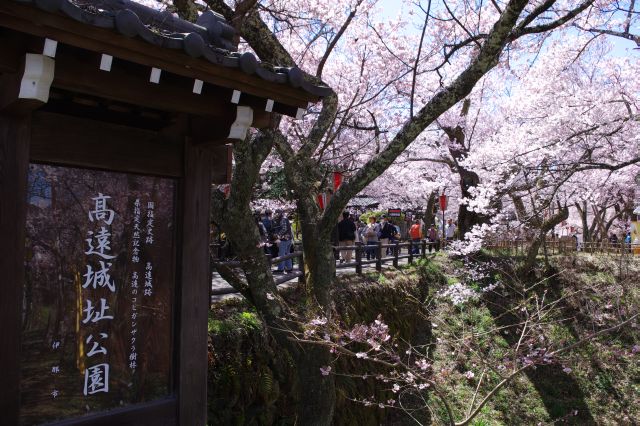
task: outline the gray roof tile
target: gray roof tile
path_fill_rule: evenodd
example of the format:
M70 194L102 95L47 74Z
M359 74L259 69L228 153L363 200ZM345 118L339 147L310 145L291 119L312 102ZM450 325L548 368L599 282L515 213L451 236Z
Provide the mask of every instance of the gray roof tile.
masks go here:
M287 84L295 88L299 88L313 95L322 97L329 95L331 91L328 87L313 84L303 79L303 74L299 68L271 67L262 66L254 54L247 52L239 54L233 40L235 35L234 30L222 16L209 10L202 13L195 24L181 19L166 11L159 11L129 0L13 0L20 3L31 4L50 13L60 12L77 21L92 26L114 30L127 37L138 37L155 46L170 49L181 50L191 57L203 59L211 63L225 67L236 68L246 74L254 74L266 81L273 83Z

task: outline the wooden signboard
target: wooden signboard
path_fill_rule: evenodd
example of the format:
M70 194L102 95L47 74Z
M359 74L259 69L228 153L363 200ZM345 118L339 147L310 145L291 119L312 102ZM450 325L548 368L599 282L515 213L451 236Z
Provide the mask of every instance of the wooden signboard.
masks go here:
M175 274L175 179L35 164L29 166L27 194L26 270L22 350L20 425L30 425L108 410L169 396L172 389L172 320Z
M402 210L400 209L388 209L388 216L391 217L401 217Z

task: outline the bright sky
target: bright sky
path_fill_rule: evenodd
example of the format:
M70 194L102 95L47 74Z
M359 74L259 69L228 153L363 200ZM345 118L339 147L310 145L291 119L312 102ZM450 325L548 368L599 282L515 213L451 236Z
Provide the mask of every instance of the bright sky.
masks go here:
M622 57L632 55L638 55L640 58L640 50L635 43L635 42L618 37L609 36L609 40L613 45L614 47L611 53L614 56ZM382 8L384 15L389 17L391 19L396 17L402 8L402 0L379 0L378 5ZM640 28L636 27L634 31L632 28L632 33L640 33Z

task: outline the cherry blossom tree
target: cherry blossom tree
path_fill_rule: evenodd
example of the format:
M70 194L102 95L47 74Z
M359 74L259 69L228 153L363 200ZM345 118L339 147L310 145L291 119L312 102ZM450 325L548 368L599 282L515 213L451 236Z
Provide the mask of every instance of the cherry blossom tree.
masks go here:
M267 324L273 328L276 340L294 356L305 402L300 408L299 419L302 424L331 424L335 398L333 377L317 375L319 368L327 365L331 355L325 347L302 348L289 340L289 334L277 332L291 313L277 292L268 262L263 258L251 211L252 197L261 172L275 149L300 217L304 251L308 315L331 316L334 263L329 233L351 198L372 184L398 161L408 162L419 155L443 169L423 177L423 181L439 178L438 191L446 186L459 188L459 196L478 214L494 206L483 201L538 191L552 202L560 187L538 183L558 179L559 170L572 169L570 176L595 168L617 170L625 163L618 155L603 162L592 155L601 148L589 145L592 133L602 135L622 123L615 117L584 134L570 125L552 139L561 148L545 149L545 135L532 120L527 121L525 109L513 114L485 102L486 97L474 88L495 73L528 68L528 59L552 48L547 46L582 28L599 29L613 16L635 8L609 10L610 1L521 0L478 2L451 0L403 3L403 13L392 19L385 15L375 0L345 0L332 2L259 0L174 0L168 7L189 20L205 7L222 14L236 29L243 49L251 50L265 63L301 69L305 80L326 84L333 92L318 105L311 106L302 121L277 118L271 128L256 132L234 146L235 167L228 199L215 192L213 196L215 221L221 224L240 259L241 268L237 271L220 265L219 272L254 305ZM329 173L334 170L346 171L347 179L322 211L315 198L329 186ZM564 161L572 140L580 136L585 142L581 153L590 153L578 166ZM475 123L486 123L486 141L483 136L477 153L470 145ZM492 133L490 120L478 120L477 110L487 117L499 110L504 126ZM422 142L434 148L431 152L411 151L412 144ZM504 149L502 144L512 133L518 142ZM622 32L631 30L636 16L631 12L629 28L624 23ZM553 108L559 121L562 117L562 107ZM535 112L545 107L542 94ZM460 140L458 128L463 129L465 141ZM530 153L525 149L532 143L537 147ZM611 103L617 108L631 103ZM436 189L432 184L428 198ZM527 96L524 88L520 100Z
M617 58L601 59L609 45L595 43L587 50L581 47L556 46L527 71L526 76L520 76L520 84L512 87L511 96L503 101L497 114L501 117L501 125L480 148L467 157L465 164L479 173L492 190L483 192L486 196L484 202L476 196L475 205L488 205L497 198L509 195L522 222L541 231L529 254L532 262L545 234L569 216L568 206L579 203L584 214L584 200L589 199L606 207L612 195L617 194L619 216L628 209L620 208L620 199L629 199L628 191L640 160L638 137L640 91L632 70L637 64L637 58ZM549 216L551 221L542 220L544 216L555 203L561 203L558 215Z
M234 147L236 166L228 201L217 200L222 222L241 260L243 276L226 270L220 272L253 303L268 323L276 326L286 314L268 267L256 245L258 231L253 231L249 203L261 166L274 146L283 164L287 183L295 195L302 230L310 313L317 309L326 315L330 315L332 277L335 266L330 241L331 229L350 199L381 175L427 129L443 114L471 93L476 83L493 68L505 64L504 48L515 49L526 39L525 49L548 31L561 27L592 6L590 0L567 8L552 1L540 3L514 0L507 3L475 4L462 1L412 6L415 19L388 21L379 19L374 1L356 1L326 4L299 1L293 11L289 2L238 2L231 7L220 1L208 0L207 4L234 24L242 37L263 61L288 66L297 66L305 70L307 79L328 83L335 91L317 107L312 107L302 122L281 121L279 127L257 133ZM319 412L328 423L333 409L333 381L331 377L318 377L319 368L327 364L329 353L325 348L311 348L302 353L281 336L281 343L296 353L306 404L301 409L300 420L316 424ZM323 190L327 169L319 164L342 165L346 162L352 173L322 212L316 203L316 194ZM420 32L400 32L419 21Z

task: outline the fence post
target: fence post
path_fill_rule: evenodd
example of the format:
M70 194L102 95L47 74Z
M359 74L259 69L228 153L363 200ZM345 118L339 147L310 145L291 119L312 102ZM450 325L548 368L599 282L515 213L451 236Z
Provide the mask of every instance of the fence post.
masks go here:
M376 251L377 249L376 264L376 269L379 273L382 269L382 243L379 241L378 240Z
M409 264L413 264L413 241L411 238L409 241L409 256L408 260Z
M398 264L399 250L400 252L399 245L399 241L396 241L394 249L394 253L393 266L396 268L398 268Z
M298 268L302 275L298 277L298 283L305 284L306 284L305 270L304 263L304 255L302 250L298 258Z
M356 242L355 257L356 263L356 267L355 267L357 275L358 274L362 274L362 243L360 242Z
M422 258L426 258L426 241L424 238L421 243L422 257Z

